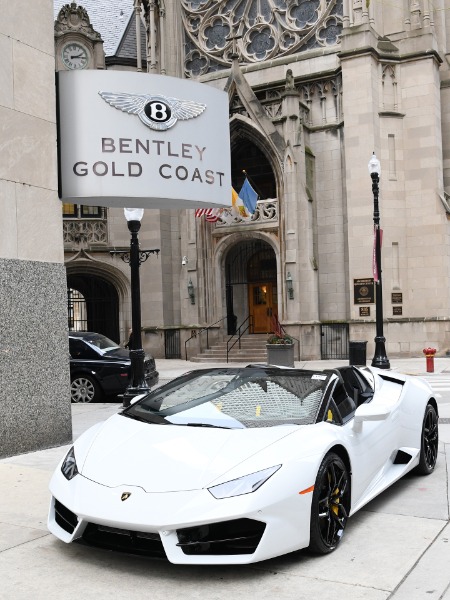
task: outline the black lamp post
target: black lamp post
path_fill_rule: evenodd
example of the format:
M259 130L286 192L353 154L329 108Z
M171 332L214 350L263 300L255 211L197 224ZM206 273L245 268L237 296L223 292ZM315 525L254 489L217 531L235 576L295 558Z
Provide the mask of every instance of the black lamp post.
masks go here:
M128 227L131 234L130 247L130 251L110 251L111 255L118 254L123 261L130 264L131 274L131 297L132 329L130 354L131 366L131 380L125 392L123 399L123 406L128 407L132 398L138 395L150 391L145 379L144 361L145 359L145 352L142 347L141 324L140 274L139 270L141 263L146 261L151 254L158 254L160 249L144 250L139 249L138 233L140 229L144 210L138 209L124 208L124 212Z
M374 152L368 164L369 171L372 181L372 189L374 200L374 210L373 214L374 230L374 247L373 266L375 285L376 326L375 351L371 366L389 370L390 366L389 360L386 354L385 345L386 340L383 333L383 308L382 285L381 250L381 234L380 223L379 200L379 178L381 170L380 163Z

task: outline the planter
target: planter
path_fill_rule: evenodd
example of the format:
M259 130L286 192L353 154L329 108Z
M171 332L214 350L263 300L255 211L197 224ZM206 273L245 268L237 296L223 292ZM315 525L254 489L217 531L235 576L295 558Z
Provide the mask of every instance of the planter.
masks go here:
M267 352L267 363L270 365L274 365L288 367L294 367L294 344L292 343L290 344L266 344Z

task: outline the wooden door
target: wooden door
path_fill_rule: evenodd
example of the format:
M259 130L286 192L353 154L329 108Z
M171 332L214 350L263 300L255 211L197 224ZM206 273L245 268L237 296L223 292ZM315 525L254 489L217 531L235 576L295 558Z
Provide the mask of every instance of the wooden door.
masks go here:
M249 311L253 318L253 333L268 333L273 330L272 323L272 317L277 315L277 289L276 284L270 283L263 283L261 284L249 284Z

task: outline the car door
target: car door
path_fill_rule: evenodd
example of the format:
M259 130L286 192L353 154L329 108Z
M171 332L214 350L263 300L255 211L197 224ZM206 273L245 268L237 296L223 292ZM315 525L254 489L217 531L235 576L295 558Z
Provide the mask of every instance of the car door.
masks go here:
M393 465L393 460L399 448L401 431L400 397L402 392L402 384L388 378L383 378L377 375L375 379L375 391L373 398L362 404L360 410L356 409L353 418L344 425L345 433L352 455L352 505L354 509L370 500L385 487ZM364 420L359 421L362 412L366 413Z
M81 339L69 338L69 350L71 358L70 362L71 370L71 374L73 375L77 373L94 373L98 377L102 378L102 363L101 356L92 348Z

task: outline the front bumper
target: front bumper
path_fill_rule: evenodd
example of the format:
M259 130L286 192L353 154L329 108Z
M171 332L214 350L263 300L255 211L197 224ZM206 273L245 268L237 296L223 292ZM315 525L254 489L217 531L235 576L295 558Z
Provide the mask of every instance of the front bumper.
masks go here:
M68 482L57 470L49 486L52 494L48 519L48 529L66 544L76 540L106 548L156 556L166 556L170 562L178 564L245 564L263 560L305 547L309 544L310 498L297 494L285 497L277 490L259 490L259 494L250 494L217 501L207 490L159 493L147 493L140 487L132 486L106 487L93 482L80 475Z

